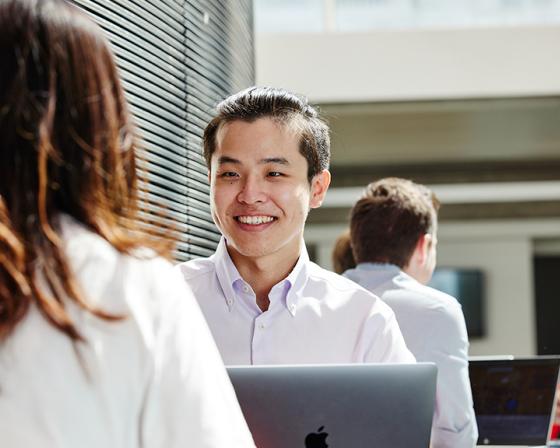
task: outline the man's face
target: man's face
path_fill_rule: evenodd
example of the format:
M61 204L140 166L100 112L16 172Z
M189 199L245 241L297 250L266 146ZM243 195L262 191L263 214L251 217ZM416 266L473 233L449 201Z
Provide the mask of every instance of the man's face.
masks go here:
M253 122L235 121L225 124L218 132L216 138L216 150L212 156L210 169L211 201L213 219L227 240L230 253L234 259L238 256L253 258L272 256L295 261L300 253L304 225L309 209L320 206L329 184L330 176L327 170L315 176L310 184L307 178L307 161L299 151L299 136L287 127L268 118L262 118Z

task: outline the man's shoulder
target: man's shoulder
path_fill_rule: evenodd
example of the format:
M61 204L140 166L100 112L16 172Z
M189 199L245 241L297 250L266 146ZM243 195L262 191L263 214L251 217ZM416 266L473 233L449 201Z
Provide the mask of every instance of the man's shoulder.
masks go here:
M191 281L195 280L200 277L207 275L213 274L215 271L215 264L212 256L205 258L199 258L177 264L174 269L178 270L186 281Z
M343 276L322 268L314 263L311 263L308 275L308 282L314 285L313 289L328 291L328 293L323 296L327 299L354 305L361 304L358 306L389 316L393 314L391 309L374 293L364 288L355 282Z
M434 331L437 329L444 330L449 334L454 334L457 330L462 333L466 333L465 322L461 305L456 298L443 292L417 282L407 282L406 287L390 290L381 296L395 311L398 317L400 312L406 312L410 315L414 315L417 322L424 320L430 323Z
M455 297L426 285L420 283L413 279L410 278L406 281L398 283L400 288L392 291L393 294L406 296L420 305L421 304L427 308L442 312L448 310L461 309L461 305Z
M308 275L308 280L313 282L324 283L330 288L342 292L357 292L362 293L368 296L376 297L375 295L355 282L343 276L323 268L316 264L311 262L309 266Z

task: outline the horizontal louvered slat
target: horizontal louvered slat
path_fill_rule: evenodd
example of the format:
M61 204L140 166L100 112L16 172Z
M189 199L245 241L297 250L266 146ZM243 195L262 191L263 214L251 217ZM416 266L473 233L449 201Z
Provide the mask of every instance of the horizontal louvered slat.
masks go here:
M183 129L176 129L171 127L169 130L165 129L167 125L164 121L144 110L131 106L131 109L134 114L136 121L140 126L141 128L145 128L154 134L159 136L179 145L184 145L185 134Z
M108 35L116 55L124 86L141 138L141 156L138 161L140 172L139 186L144 205L143 219L148 230L160 225L169 230L169 236L178 242L175 255L179 260L212 255L220 236L211 219L207 170L201 149L203 129L211 118L216 104L230 93L253 84L252 15L251 1L133 0L75 0L77 4L95 18Z
M165 35L167 32L173 38L180 42L182 41L185 29L184 23L184 19L181 14L171 9L161 9L165 6L161 4L156 8L152 3L145 0L112 0L112 4L121 6L126 10L138 17L142 19L143 23L155 27Z
M178 163L185 160L187 150L188 149L153 133L144 127L140 132L140 136L142 140L142 146L146 147L150 154L160 151L161 152L159 155L175 161ZM166 148L166 151L161 151L161 147Z
M252 18L239 14L239 4L234 13L231 9L231 3L223 5L219 2L204 2L208 7L202 7L199 2L189 2L187 9L191 14L187 15L189 22L197 27L196 36L203 36L204 32L213 34L218 36L218 39L210 41L210 45L219 42L221 48L230 48L234 47L236 51L226 51L222 53L226 57L233 58L240 57L239 61L241 66L252 60L253 47L251 35L252 25ZM229 11L225 11L228 16L229 20L223 22L224 10L224 6L229 7ZM203 23L204 15L205 11L209 16L208 23ZM252 73L252 65L248 73L249 77ZM236 69L235 64L232 68Z
M197 96L196 93L200 91L200 100L205 103L211 98L212 100L209 104L209 106L214 107L223 97L223 90L218 86L214 85L204 78L200 78L198 74L188 66L186 68L186 74L189 80L189 92L187 92L187 96Z
M246 59L252 55L252 48L248 47L244 48L239 45L231 38L232 35L231 30L211 30L206 27L200 30L200 26L197 22L188 21L187 35L189 38L187 48L192 52L193 58L199 58L211 64L216 64L218 69L219 67L223 73L231 73L231 62L237 65L236 70L241 71L245 68L247 72L252 70L252 66L246 66ZM197 28L202 33L209 33L216 34L221 41L230 45L234 45L239 49L235 54L224 54L223 47L214 47L209 45L203 34L196 34Z
M160 106L146 99L146 97L134 96L130 96L130 103L137 107L137 111L143 110L147 113L146 117L152 117L152 122L156 123L156 119L153 117L157 117L157 123L163 126L170 131L181 133L178 135L184 135L182 128L186 120L186 112L182 111L175 113L175 110L169 110L168 105L164 104Z
M226 73L220 71L215 67L209 67L207 61L203 60L198 60L196 55L189 54L187 57L187 63L190 69L194 71L200 76L204 78L210 82L220 87L225 87L229 85L229 78Z
M126 56L119 57L119 52L126 52L126 50L119 50L118 46L113 48L117 48L115 52L117 54L119 67L123 73L128 72L129 75L136 75L144 82L149 82L160 87L171 95L175 95L179 98L186 98L185 92L181 90L185 83L185 79L176 77L160 70L151 63L127 52ZM140 65L145 65L141 73L137 73Z
M150 219L170 223L171 231L178 231L190 229L200 238L204 237L210 240L212 244L219 241L220 235L207 229L207 221L194 216L189 216L184 213L176 211L166 206L166 204L156 203L146 200L144 210L150 212Z
M154 45L176 55L179 60L181 59L184 47L184 36L180 31L166 25L165 32L144 19L137 14L117 4L113 0L107 1L79 0L80 5L89 12L95 13L102 27L107 21L112 23L111 31L128 35L134 35L141 40L140 45L146 41L146 31L149 31L150 42ZM140 7L135 10L141 10Z
M165 153L161 151L159 153L148 150L147 151L147 161L138 161L138 166L146 165L149 171L160 172L164 176L168 176L176 181L178 175L182 177L186 175L185 169L184 160L173 160L168 157L170 153Z
M195 98L197 97L190 96L188 101L189 107L189 112L187 120L195 125L200 123L204 123L204 127L212 118L211 110L206 110L205 106L199 104L200 102Z
M169 49L169 47L156 46L148 41L140 41L138 36L133 35L129 33L123 33L117 34L112 31L112 23L108 22L103 27L112 43L112 47L116 55L121 59L137 62L144 65L141 72L148 70L155 74L184 80L185 75L181 68L183 59L177 59L175 51L171 53L164 51ZM179 89L182 86L178 85Z
M188 145L189 150L187 154L187 163L190 169L196 170L196 172L200 173L206 177L208 171L205 163L199 150L198 151L198 146L192 148L191 145Z
M174 203L178 206L180 204L192 208L196 208L202 212L207 213L207 215L202 215L208 217L210 212L210 207L208 203L196 199L186 195L182 195L172 191L170 191L157 185L153 183L150 183L148 189L149 187L149 194L170 200L170 203ZM200 218L201 215L197 214Z
M128 77L123 77L123 85L128 93L128 95L141 96L152 104L159 104L169 112L179 116L186 117L186 101L168 94L163 90L148 82L141 83L142 79L138 78L129 83Z

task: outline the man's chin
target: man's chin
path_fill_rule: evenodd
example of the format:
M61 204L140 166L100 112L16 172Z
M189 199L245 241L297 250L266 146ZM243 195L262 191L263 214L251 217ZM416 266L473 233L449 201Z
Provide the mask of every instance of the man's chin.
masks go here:
M232 240L228 239L228 249L230 252L230 255L232 251L237 255L247 258L259 258L271 254L270 245L260 243L253 238L253 241L240 241Z

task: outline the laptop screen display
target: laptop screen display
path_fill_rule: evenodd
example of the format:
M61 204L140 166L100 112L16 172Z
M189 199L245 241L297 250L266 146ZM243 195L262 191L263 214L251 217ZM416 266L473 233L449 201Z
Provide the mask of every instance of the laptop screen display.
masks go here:
M479 432L479 444L507 444L514 445L545 444L547 438L557 382L559 363L559 359L533 359L515 360L478 361L470 363L470 376L475 410Z

